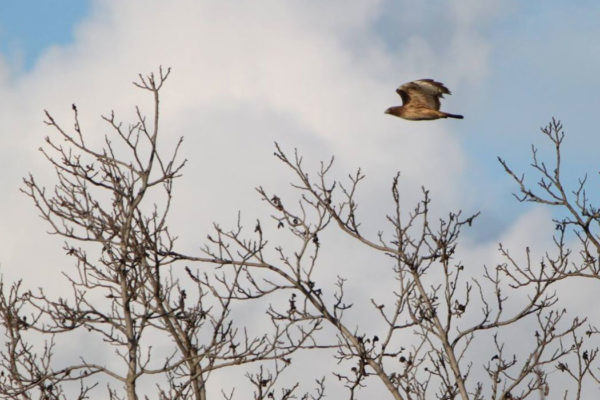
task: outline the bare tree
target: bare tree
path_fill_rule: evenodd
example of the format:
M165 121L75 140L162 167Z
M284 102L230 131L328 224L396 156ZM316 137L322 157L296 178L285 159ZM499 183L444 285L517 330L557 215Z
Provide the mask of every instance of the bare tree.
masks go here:
M562 124L559 120L552 118L551 122L541 129L542 136L552 144L553 156L550 162L544 161L536 147L532 145L532 157L531 168L538 177L536 188L528 184L523 173L518 175L505 160L498 158L507 173L518 185L519 193L514 195L518 201L535 203L553 207L559 216L553 220L556 232L555 240L558 256L553 259L548 259L545 265L546 273L539 277L539 282L550 283L560 280L577 278L600 279L600 210L594 205L595 201L588 196L587 190L588 176L579 179L572 189L562 178L561 148L565 135ZM590 379L596 384L600 383L597 366L593 366L598 354L598 347L590 338L597 338L598 329L589 324L584 334L578 335L573 331L570 364L565 359L558 363L556 368L574 381L575 395L571 398L582 399L582 387L585 379ZM527 278L512 276L513 285L519 286L527 283ZM575 238L575 252L567 244L568 236ZM566 389L564 397L568 399Z
M374 379L382 384L394 399L427 399L433 396L440 399L525 398L548 390L546 370L574 351L569 339L586 321L578 318L563 324L565 312L556 308L558 297L550 288L561 277L568 265L566 254L560 251L557 260L549 256L537 263L530 260L524 265L516 261L504 247L499 247L507 262L492 268L485 267L482 276L464 276L465 266L454 257L462 229L472 224L478 214L463 217L461 212L453 212L436 222L431 221L429 192L423 188L423 200L408 213L402 213L397 175L393 180L391 194L394 204L393 212L387 216L392 234L388 238L382 233L371 239L362 233L357 198L359 184L364 177L359 169L346 183L329 178L332 162L322 164L314 180L309 177L297 152L290 157L278 145L274 155L297 177L293 185L298 191L297 205L291 207L277 195L258 187L258 194L272 207L277 227L290 231L299 241L294 251L277 248L277 258L268 259L263 251L267 244L262 235L254 240L243 237L241 229L228 231L216 226L218 240L213 240L205 249L205 256L173 255L182 259L231 265L242 262L254 269L268 269L280 277L281 281L270 281L267 290L288 285L295 288L288 309L272 310L281 320L322 319L337 331L337 358L342 366L334 374L349 389L348 398L355 399L359 389ZM381 318L386 329L375 335L366 336L364 322L345 318L345 314L354 300L344 297L344 279L340 277L335 288L327 288L314 280L322 232L329 227L339 230L370 250L388 255L398 286L392 302L384 303L372 298L373 314L365 319ZM536 327L531 331L532 345L527 355L506 354L498 332L519 324ZM479 337L489 337L493 331L493 347L487 349L490 361L483 367L492 381L488 383L470 378L473 363L467 357L471 344ZM507 307L509 300L518 293L526 294L527 301ZM235 248L242 259L223 257L223 250ZM406 334L413 336L417 343L407 348L401 343ZM334 289L333 297L324 294ZM558 242L560 250L565 244Z
M536 194L501 160L508 173L518 182L524 200L567 208L569 216L556 222L555 247L539 260L533 260L526 248L524 263L502 244L498 247L505 261L496 266L465 266L456 253L463 231L474 223L479 213L450 212L443 218L433 218L429 192L422 188L422 200L408 209L401 201L398 174L391 181L392 210L386 215L388 226L372 238L361 226L359 203L360 182L366 177L360 169L346 180L332 178L333 158L310 175L298 151L289 154L276 144L275 157L293 175L292 194L281 195L259 186L256 191L272 213L270 220L259 219L247 230L239 217L237 225L229 230L216 223L200 254L188 254L176 248L176 239L167 226L173 185L185 165L177 156L182 140L167 157L159 146L159 93L170 71L161 69L157 75L140 76L135 85L154 96L154 110L149 121L137 107L137 121L125 128L113 114L104 117L118 142L107 136L101 149L95 149L85 140L74 105L74 130L66 130L46 112L47 123L63 142L48 138L43 154L56 170L57 184L50 192L29 175L23 188L54 233L65 238L64 250L76 260L76 272L64 275L72 289L70 296L53 299L42 291L24 290L21 283L1 287L0 315L6 341L0 356L0 394L8 398L88 398L98 384L106 381L109 399L139 399L141 380L155 376L156 390L145 395L163 399L207 399L206 383L214 371L246 364L247 375L254 399L322 399L325 395L325 377L316 377L316 390L304 394L305 381L280 385L280 376L289 368L303 369L292 362L298 351L311 351L319 357L333 356L338 365L331 373L347 391L335 397L358 398L364 386L379 386L393 399L522 399L562 392L565 398L581 399L585 379L598 381L594 363L598 352L585 341L599 333L583 316L571 316L561 307L557 283L576 277L598 278L598 210L591 206L583 188L585 179L570 199L560 181L560 144L564 136L557 120L544 130L556 148L556 169L538 161L535 149L533 168L542 174L540 194ZM371 299L369 315L351 312L356 299L347 297L342 270L333 284L319 279L325 234L344 234L367 252L382 255L380 268L389 270L396 281L392 293L379 293ZM56 347L54 337L75 333L87 335L116 352L117 358L108 364L82 357L68 366L57 366L53 358ZM258 334L250 334L232 315L238 303L250 301L260 305L270 302L265 311L271 324ZM571 378L574 393L553 387L547 375L558 371ZM565 229L572 225L579 240L581 262L574 264ZM516 352L507 345L507 337L520 328L525 351ZM272 237L286 231L293 240L281 246ZM30 334L47 339L42 347L28 344ZM173 344L166 353L155 349L156 342ZM223 387L222 396L229 400L237 396Z
M177 260L171 255L175 241L166 223L171 202L173 183L186 163L177 157L182 140L178 142L172 154L167 156L158 151L159 125L159 93L170 72L161 68L158 75L140 76L135 86L153 95L154 107L150 120L136 107L137 121L126 127L112 114L103 118L113 131L112 137L107 136L102 149L96 150L87 142L79 121L77 108L73 104L74 126L72 131L64 128L46 111L46 122L56 133L58 138L46 138L47 147L41 150L56 172L57 182L53 191L46 190L31 175L24 180L23 192L32 199L41 216L51 226L51 233L65 238L64 252L76 260L76 273L64 275L72 289L71 296L52 299L42 291L23 291L19 282L3 292L1 309L7 345L2 355L2 366L9 372L0 382L0 393L11 398L65 398L61 384L74 380L81 383L80 398L85 398L97 382L92 380L101 375L108 380L108 398L133 400L139 397L139 381L147 376L156 376L158 399L206 399L206 381L212 371L229 366L271 360L278 374L288 361L287 356L305 343L319 326L318 319L300 326L294 321L272 319L271 328L254 337L230 318L235 302L254 299L265 294L256 290L243 262L226 273L212 273L186 267L174 272L171 265ZM113 349L118 358L108 365L91 360L83 352L79 362L56 370L52 362L53 340L47 341L41 355L25 342L25 330L37 332L47 337L73 332L88 332L90 343L100 343ZM156 343L174 343L167 354L157 354Z

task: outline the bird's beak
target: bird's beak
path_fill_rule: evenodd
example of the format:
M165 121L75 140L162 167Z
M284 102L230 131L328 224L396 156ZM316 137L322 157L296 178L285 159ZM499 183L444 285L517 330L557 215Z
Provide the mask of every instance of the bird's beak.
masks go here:
M390 114L391 113L389 108L387 109L386 109L384 113L386 114Z

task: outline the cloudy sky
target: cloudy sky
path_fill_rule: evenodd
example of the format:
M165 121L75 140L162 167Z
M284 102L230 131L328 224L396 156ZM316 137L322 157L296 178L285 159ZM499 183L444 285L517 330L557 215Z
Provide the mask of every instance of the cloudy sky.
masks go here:
M316 171L318 161L336 155L336 172L341 178L360 166L368 177L361 194L366 225L376 231L383 223L390 181L396 171L402 173L402 196L408 206L418 199L421 184L431 190L438 214L454 208L483 214L467 236L466 258L478 266L498 260L495 251L500 239L516 247L548 245L551 210L516 203L511 194L515 188L496 160L498 154L523 171L529 162L530 143L537 143L548 156L551 149L538 132L553 116L563 120L567 134L564 149L565 177L572 179L588 171L597 188L597 157L600 140L596 121L600 80L600 4L596 0L527 2L507 0L413 1L384 0L282 1L94 1L72 0L58 2L32 1L0 2L0 185L0 270L9 281L23 277L33 285L54 286L58 271L69 269L69 261L60 253L60 239L48 237L30 202L18 191L22 177L31 171L50 186L53 178L37 149L51 132L42 122L43 108L70 125L70 103L77 103L86 135L99 141L108 131L98 116L113 109L124 118L131 117L133 105L149 106L149 98L131 85L137 74L155 71L161 65L174 68L163 94L162 137L166 146L185 136L184 155L190 161L177 188L172 220L184 246L197 247L214 220L230 224L240 209L249 221L268 214L253 190L258 184L278 190L291 178L272 156L274 140L290 151L297 147ZM419 78L434 78L445 83L454 93L442 103L443 110L464 115L466 119L412 122L384 115L383 110L400 102L394 90L401 83ZM578 297L564 300L583 305Z

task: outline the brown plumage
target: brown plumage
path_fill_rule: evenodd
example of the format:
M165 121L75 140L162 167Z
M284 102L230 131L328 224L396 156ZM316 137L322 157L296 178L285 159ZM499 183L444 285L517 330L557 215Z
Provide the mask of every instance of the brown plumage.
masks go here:
M402 99L403 106L394 106L387 109L385 113L409 120L432 120L442 118L453 118L462 119L463 115L452 114L440 111L440 99L445 94L452 94L443 84L432 79L420 79L401 85L396 91Z

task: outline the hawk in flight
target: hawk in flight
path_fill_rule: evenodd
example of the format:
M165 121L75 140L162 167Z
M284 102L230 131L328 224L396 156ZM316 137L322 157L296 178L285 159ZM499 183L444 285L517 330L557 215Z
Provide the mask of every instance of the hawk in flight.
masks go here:
M387 109L385 113L409 120L432 120L442 118L453 118L462 119L463 115L452 114L440 111L440 99L445 94L452 94L443 84L432 79L420 79L401 85L396 91L402 99L403 106L394 106Z

